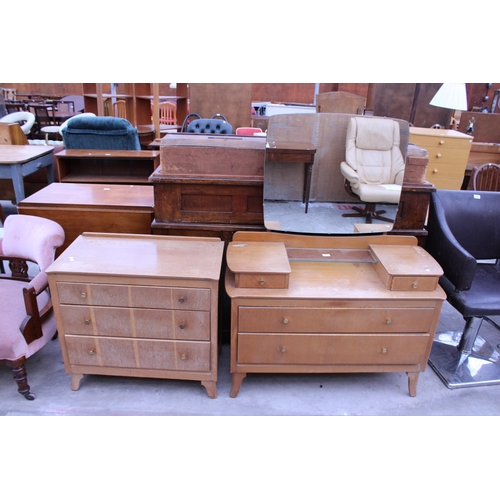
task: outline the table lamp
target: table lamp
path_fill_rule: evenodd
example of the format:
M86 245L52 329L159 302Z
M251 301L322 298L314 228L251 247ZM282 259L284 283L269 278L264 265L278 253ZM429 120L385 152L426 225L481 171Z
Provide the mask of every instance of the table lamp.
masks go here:
M444 83L430 102L430 105L443 108L450 109L454 111L467 111L467 106L466 83Z

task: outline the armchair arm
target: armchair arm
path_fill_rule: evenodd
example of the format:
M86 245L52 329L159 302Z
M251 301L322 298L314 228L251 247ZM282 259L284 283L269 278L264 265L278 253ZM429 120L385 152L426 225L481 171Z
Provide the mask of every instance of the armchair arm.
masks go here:
M430 207L429 218L427 227L428 233L425 244L425 248L437 261L443 269L444 275L455 287L456 291L465 291L470 289L477 265L477 261L468 251L463 248L454 236L449 227L446 221L445 210L437 196L433 196L433 202Z
M42 337L42 322L47 314L52 310L52 301L50 297L40 311L37 298L48 286L48 278L45 272L41 272L36 276L23 289L23 293L26 311L27 314L20 327L21 332L25 338L27 345L37 339Z
M357 188L360 184L360 179L356 171L345 162L341 162L340 168L343 176L348 180L352 187Z

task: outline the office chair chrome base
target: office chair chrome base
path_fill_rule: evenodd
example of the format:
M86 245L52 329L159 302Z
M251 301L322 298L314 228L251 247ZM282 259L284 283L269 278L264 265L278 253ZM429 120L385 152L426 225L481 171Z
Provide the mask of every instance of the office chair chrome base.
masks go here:
M428 362L431 367L449 389L494 385L500 384L500 350L489 343L481 336L477 334L471 353L460 362L462 353L458 350L458 345L463 332L446 332L437 333L433 345Z

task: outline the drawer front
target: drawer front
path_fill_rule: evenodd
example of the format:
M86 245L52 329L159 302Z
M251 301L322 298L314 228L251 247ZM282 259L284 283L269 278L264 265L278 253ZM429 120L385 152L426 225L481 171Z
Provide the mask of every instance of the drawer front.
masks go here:
M195 311L123 308L74 306L70 305L61 305L60 309L63 322L64 334L146 338L201 340L210 340L210 313L206 311Z
M143 286L119 285L57 282L57 287L60 303L65 304L109 306L147 308L171 309L210 310L210 290L193 288Z
M242 306L239 309L238 332L283 332L300 333L304 332L323 333L349 333L366 332L395 333L402 332L411 333L428 332L434 315L434 308L389 308L385 309L375 308L284 308L262 307L246 307Z
M96 366L128 368L188 371L201 371L206 372L210 371L210 342L194 342L151 340L110 338L111 337L91 337L67 335L65 339L69 361L71 365Z
M429 334L399 335L363 334L352 335L346 334L245 334L238 334L237 362L241 364L325 365L368 364L384 365L389 364L426 364L425 354L430 338Z

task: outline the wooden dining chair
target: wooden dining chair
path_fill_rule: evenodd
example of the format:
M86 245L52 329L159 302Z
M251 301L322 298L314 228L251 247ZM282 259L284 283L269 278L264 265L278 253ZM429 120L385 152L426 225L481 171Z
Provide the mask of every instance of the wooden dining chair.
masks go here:
M166 101L168 102L160 103L159 107L160 121L160 125L177 125L176 104L171 102Z
M113 116L119 118L127 118L126 105L126 101L124 100L116 100L113 104Z
M472 170L468 188L476 191L500 191L500 165L492 163L487 163L478 167L474 166Z

